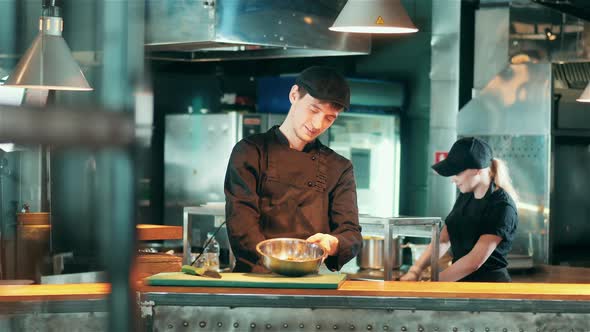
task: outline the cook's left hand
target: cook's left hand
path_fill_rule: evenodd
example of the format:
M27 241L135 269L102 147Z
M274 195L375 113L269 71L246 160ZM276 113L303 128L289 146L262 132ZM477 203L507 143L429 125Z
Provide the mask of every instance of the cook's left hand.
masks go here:
M317 233L307 238L307 241L318 244L324 248L329 256L332 256L338 254L338 246L339 242L338 238L328 234L321 233Z

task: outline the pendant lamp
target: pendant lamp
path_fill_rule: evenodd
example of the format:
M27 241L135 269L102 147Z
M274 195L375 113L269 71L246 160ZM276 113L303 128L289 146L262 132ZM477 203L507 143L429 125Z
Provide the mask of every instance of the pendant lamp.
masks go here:
M404 33L416 33L418 30L409 17L403 6L399 0L348 0L348 1L333 24L329 29L333 31L343 32L362 33L397 34Z
M73 57L69 48L62 36L63 26L63 20L60 14L60 7L55 4L55 0L44 0L42 15L39 20L39 33L28 50L20 60L15 69L3 86L9 86L34 89L55 90L68 90L87 91L94 90L88 83L78 64Z

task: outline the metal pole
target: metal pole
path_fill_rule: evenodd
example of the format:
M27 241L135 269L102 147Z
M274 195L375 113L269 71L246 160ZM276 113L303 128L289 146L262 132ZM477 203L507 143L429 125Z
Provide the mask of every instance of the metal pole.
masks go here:
M390 223L388 222L383 226L385 227L384 234L385 235L384 242L384 251L383 255L384 263L383 265L384 269L384 281L391 281L393 278L392 263L393 265L392 258L392 242L393 230Z
M439 254L440 232L439 228L440 226L440 221L433 222L432 229L432 238L431 242L432 246L431 265L431 281L438 281L439 277L439 268L438 264L439 258Z
M128 156L134 156L134 150L104 152L104 166L108 168L102 181L112 181L103 193L112 191L114 197L101 197L100 208L111 208L110 212L102 216L101 221L109 226L107 231L108 239L103 239L108 245L105 251L112 290L109 302L110 322L109 331L131 331L137 327L134 321L136 304L130 279L130 268L135 255L135 195L134 160ZM103 106L114 111L123 112L132 110L134 85L144 78L143 46L144 42L144 1L117 0L119 1L103 0L99 3L103 10L103 78L101 101Z
M97 153L97 204L98 224L106 229L105 236L101 237L101 247L111 285L111 294L109 298L109 331L134 331L135 304L136 305L130 278L130 271L134 256L135 242L135 227L134 218L135 206L134 193L133 161L130 152L125 150L113 151L107 151Z
M6 237L5 230L4 205L3 202L4 198L3 191L3 178L8 161L4 156L4 151L0 149L0 279L3 279L6 274L6 259L7 255L6 255L4 242Z
M190 265L192 260L191 255L192 231L192 224L190 220L188 210L187 212L186 207L183 212L183 264Z

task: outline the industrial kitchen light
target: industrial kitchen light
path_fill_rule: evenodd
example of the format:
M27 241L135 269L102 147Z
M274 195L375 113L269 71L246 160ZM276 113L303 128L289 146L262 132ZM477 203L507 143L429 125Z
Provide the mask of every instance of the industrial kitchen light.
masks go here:
M585 89L578 99L576 99L577 102L581 102L590 103L590 82L586 87Z
M393 34L398 33L414 33L418 31L399 0L348 0L348 1L333 24L329 29L333 31L359 33L380 33L385 34L389 33Z
M39 20L39 33L28 50L18 63L16 68L3 86L9 86L25 88L51 90L66 90L89 91L94 89L89 85L79 66L73 57L70 50L62 36L63 26L63 20L60 14L60 7L56 6L56 0L44 0L42 15Z

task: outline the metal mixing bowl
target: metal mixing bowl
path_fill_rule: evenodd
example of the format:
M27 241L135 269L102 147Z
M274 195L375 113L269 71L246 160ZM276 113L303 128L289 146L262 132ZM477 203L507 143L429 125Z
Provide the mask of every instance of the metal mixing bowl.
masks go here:
M283 275L292 277L303 276L309 274L316 273L325 256L325 252L323 248L317 244L294 238L276 238L260 242L256 247L258 253L262 256L264 266L273 272Z

